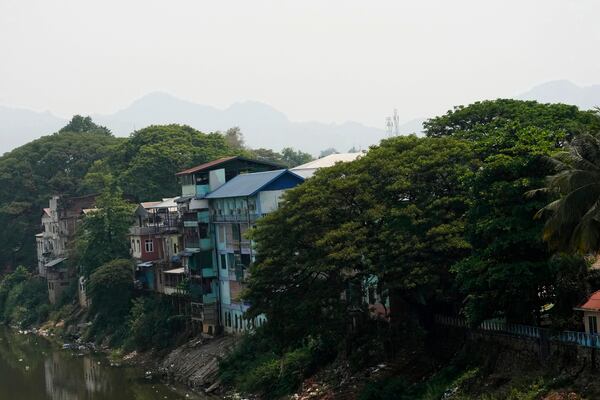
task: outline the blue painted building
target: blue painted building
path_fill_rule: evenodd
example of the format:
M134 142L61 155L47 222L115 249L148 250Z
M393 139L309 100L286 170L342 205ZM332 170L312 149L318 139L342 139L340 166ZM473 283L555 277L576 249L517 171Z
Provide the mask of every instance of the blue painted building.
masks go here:
M210 218L215 238L215 257L218 268L218 281L220 297L220 321L226 332L241 332L264 322L264 318L260 317L254 321L247 321L243 316L249 306L240 297L245 280L248 275L248 267L254 260L253 245L245 236L246 231L252 227L257 219L277 209L282 196L285 191L302 183L304 178L287 169L238 175L205 197L209 202Z
M169 274L172 281L179 282L178 287L185 287L185 295L189 297L190 314L193 322L199 324L202 331L209 334L215 333L221 325L219 307L219 284L217 264L217 257L215 249L215 229L210 220L209 203L209 195L226 186L241 174L278 170L281 166L265 161L253 160L238 156L221 158L177 173L182 189L181 197L177 199L179 214L182 222L181 227L184 248L179 255L182 261L183 268L164 272Z

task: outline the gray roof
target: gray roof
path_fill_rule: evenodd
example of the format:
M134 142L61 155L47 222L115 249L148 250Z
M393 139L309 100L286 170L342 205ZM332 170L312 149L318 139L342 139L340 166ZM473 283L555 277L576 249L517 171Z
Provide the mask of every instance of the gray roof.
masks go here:
M44 265L46 267L53 267L59 264L67 259L68 258L58 258L49 262Z
M242 174L238 175L217 189L206 196L205 198L210 199L234 197L244 197L253 195L265 186L287 172L294 174L286 169L279 170L253 173Z

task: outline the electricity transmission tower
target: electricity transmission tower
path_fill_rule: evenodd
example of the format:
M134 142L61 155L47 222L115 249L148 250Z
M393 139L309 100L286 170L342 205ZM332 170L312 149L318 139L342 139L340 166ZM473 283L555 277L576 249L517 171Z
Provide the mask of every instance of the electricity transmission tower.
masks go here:
M393 116L389 117L386 118L386 129L388 136L389 137L398 136L399 134L399 116L397 110L398 109L394 109L394 112Z

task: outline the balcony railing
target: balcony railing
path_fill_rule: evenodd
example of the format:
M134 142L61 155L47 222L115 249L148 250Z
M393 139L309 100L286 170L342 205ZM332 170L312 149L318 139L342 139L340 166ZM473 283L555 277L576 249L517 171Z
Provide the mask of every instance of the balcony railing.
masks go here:
M137 226L131 227L129 231L130 235L138 236L143 235L158 234L177 231L177 225L174 223L168 225L146 226L141 227Z
M253 223L263 215L261 214L257 214L253 213L249 214L243 212L239 214L227 215L212 214L211 217L212 222L246 222Z
M250 248L251 246L251 242L250 240L246 240L242 239L244 240L232 240L226 241L226 244L227 248L237 249L242 248Z

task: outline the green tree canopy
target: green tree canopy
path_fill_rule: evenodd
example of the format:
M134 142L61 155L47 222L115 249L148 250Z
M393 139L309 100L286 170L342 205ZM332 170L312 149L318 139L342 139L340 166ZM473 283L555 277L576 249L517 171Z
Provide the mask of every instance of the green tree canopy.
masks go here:
M481 164L469 183L471 204L467 221L467 237L473 249L472 254L454 267L459 287L466 296L465 310L473 322L492 317L504 317L512 321L528 323L536 322L542 305L558 301L557 283L559 270L552 267L550 251L542 241L542 223L533 219L537 210L550 199L543 192L533 197L526 197L525 193L541 186L546 176L552 173L552 165L546 161L548 156L558 151L569 137L597 129L600 119L592 112L581 112L576 107L559 104L543 104L514 100L481 101L469 106L458 107L443 116L435 118L425 123L426 133L429 137L443 137L450 136L471 141Z
M0 224L12 227L0 231L0 265L13 264L34 265L35 257L35 235L39 230L41 211L43 207L47 207L48 200L54 193L67 196L81 194L81 182L87 171L94 162L106 156L119 140L111 136L109 132L98 127L86 118L87 124L73 123L83 117L75 116L71 122L57 133L33 141L4 154L0 159ZM91 130L83 130L85 125Z
M129 248L128 233L133 221L134 206L124 200L120 191L109 187L96 199L96 208L85 215L81 224L78 229L75 246L76 254L74 260L82 269L83 275L88 276L100 266L112 260L129 258Z
M543 207L538 214L539 217L546 216L544 239L555 249L583 254L597 253L600 248L600 227L597 223L600 219L600 140L595 136L588 134L583 134L574 138L564 150L553 157L552 161L556 173L547 179L546 188L540 191L558 196L558 198Z
M69 132L79 133L86 132L90 132L108 135L112 133L105 127L95 124L89 116L84 117L79 115L75 115L66 126L60 129L58 133Z
M581 133L598 130L600 123L595 111L580 111L576 106L561 104L543 104L532 101L525 101L509 99L501 99L476 102L467 106L458 106L444 115L430 119L423 124L426 134L431 137L446 136L451 135L475 140L487 136L494 137L496 129L511 127L515 129L529 127L536 127L557 133L563 132L567 139Z
M313 160L313 158L310 154L288 147L281 150L283 164L291 168L307 163Z
M223 134L225 141L230 148L237 150L243 150L245 147L245 142L243 134L239 127L232 127Z
M115 259L101 266L93 272L90 276L88 287L88 293L91 301L90 312L96 316L94 322L94 329L98 332L103 332L109 334L114 333L115 328L126 332L127 328L125 322L129 313L133 291L133 265L131 261L127 259Z
M204 134L188 126L172 124L151 126L132 133L129 139L123 141L104 159L94 164L86 180L90 189L101 190L98 186L107 180L104 176L110 176L109 181L113 181L128 195L134 196L141 201L154 200L177 195L180 191L180 187L175 176L177 172L195 165L210 161L220 157L238 154L238 150L231 148L221 134L217 133Z
M277 211L260 220L253 234L257 244L257 259L252 271L246 298L252 303L251 315L266 314L270 321L268 325L280 340L298 340L316 329L342 335L346 328L350 312L362 304L362 283L366 277L373 275L379 278L381 292L389 292L400 302L424 309L449 296L449 267L468 252L469 246L463 237L464 217L467 207L463 182L474 167L469 143L453 139L421 139L409 135L384 141L359 160L322 170L304 184L286 193L285 202Z

